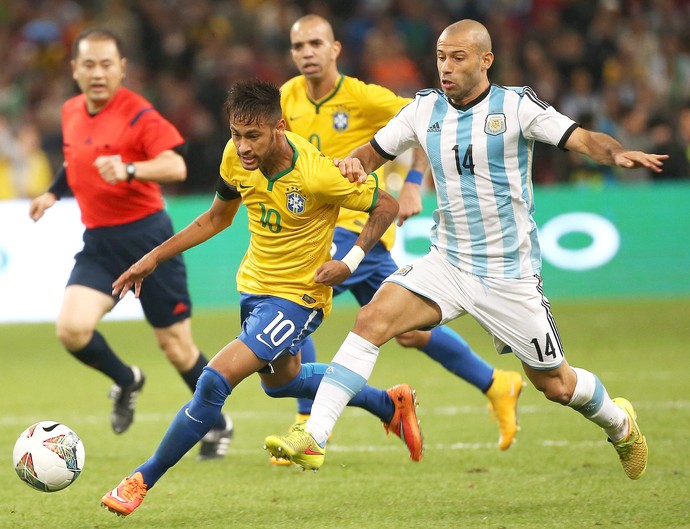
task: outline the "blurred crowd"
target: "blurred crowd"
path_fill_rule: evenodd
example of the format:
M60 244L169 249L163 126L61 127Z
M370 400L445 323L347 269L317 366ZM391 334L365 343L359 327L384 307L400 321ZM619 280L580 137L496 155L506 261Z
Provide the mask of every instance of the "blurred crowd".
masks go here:
M62 160L60 121L61 103L78 92L71 76L69 62L73 38L84 28L101 24L124 37L128 62L126 85L147 97L188 139L189 181L168 192L197 192L213 189L223 146L230 137L221 110L229 84L239 78L256 77L281 83L297 74L289 56L289 28L303 13L317 13L330 20L344 48L339 64L343 72L387 87L402 95L413 96L418 89L436 85L435 40L444 27L460 18L474 18L486 24L492 36L496 60L489 76L493 83L510 86L530 85L542 99L585 126L611 134L630 148L672 155L660 176L641 169L620 173L551 147L538 145L535 158L535 184L584 182L603 183L690 178L690 1L684 0L244 0L2 0L0 10L0 198L33 196L45 189Z

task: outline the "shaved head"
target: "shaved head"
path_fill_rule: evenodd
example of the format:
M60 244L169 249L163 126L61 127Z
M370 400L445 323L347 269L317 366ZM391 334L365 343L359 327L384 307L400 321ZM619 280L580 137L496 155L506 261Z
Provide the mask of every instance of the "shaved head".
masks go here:
M319 29L322 35L332 42L335 41L335 38L332 26L326 19L318 15L312 14L308 14L297 20L292 26L291 33L296 32L306 27L314 28L320 25Z
M447 27L441 34L439 38L439 42L444 41L451 41L461 40L465 41L479 53L492 52L492 46L491 39L487 29L484 25L474 20L469 19L465 19L454 23Z

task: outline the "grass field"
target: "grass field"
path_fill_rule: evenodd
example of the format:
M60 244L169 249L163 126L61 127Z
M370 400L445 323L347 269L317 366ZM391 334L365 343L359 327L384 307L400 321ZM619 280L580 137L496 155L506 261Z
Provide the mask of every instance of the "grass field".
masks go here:
M529 385L520 402L520 429L517 444L505 453L496 449L497 426L486 418L485 398L475 389L448 374L422 354L390 344L384 347L371 382L382 387L409 381L417 390L427 450L421 463L412 463L398 438L386 438L379 421L359 410L348 409L337 425L324 467L317 473L271 467L261 445L266 434L284 431L294 418L294 402L288 399L272 400L262 394L257 379L246 380L231 396L225 409L232 413L237 433L225 461L196 463L194 450L160 481L137 512L124 521L98 507L101 495L152 453L174 414L190 395L158 351L148 327L142 322L111 322L100 327L113 345L129 361L139 364L149 377L131 430L119 437L109 427L109 381L66 356L54 336L52 325L0 325L2 367L0 434L0 528L265 528L578 528L582 527L669 528L690 527L690 418L689 375L690 299L674 300L552 304L570 363L596 372L613 396L626 395L637 408L640 424L650 443L649 471L639 482L628 481L601 431L571 410L548 402ZM21 430L42 418L68 423L83 439L87 453L84 473L72 487L50 495L34 491L18 480L11 465L12 446ZM193 326L197 341L210 356L237 332L237 312L196 314ZM354 310L336 310L315 335L321 361L329 360L353 322ZM520 368L514 356L497 357L491 347L491 339L468 317L452 323L487 360L502 368Z

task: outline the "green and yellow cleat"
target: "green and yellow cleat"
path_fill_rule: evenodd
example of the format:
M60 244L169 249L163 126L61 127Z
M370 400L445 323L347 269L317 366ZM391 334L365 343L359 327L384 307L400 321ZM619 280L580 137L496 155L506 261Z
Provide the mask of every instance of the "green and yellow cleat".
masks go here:
M613 402L625 410L629 418L629 432L627 436L621 440L616 442L612 442L614 448L617 452L626 475L631 479L636 480L643 476L646 470L648 455L648 449L645 436L642 433L636 421L637 416L632 405L627 399L621 398L614 398Z
M311 435L304 428L304 424L295 424L288 436L270 435L265 440L264 447L274 458L290 461L302 467L303 469L316 471L322 466L325 456L325 448L320 447Z
M310 414L297 413L295 421L288 430L288 434L292 433L298 425L304 425L309 418ZM278 458L272 455L271 454L270 459L271 465L278 466L291 466L291 461L287 459L283 458Z

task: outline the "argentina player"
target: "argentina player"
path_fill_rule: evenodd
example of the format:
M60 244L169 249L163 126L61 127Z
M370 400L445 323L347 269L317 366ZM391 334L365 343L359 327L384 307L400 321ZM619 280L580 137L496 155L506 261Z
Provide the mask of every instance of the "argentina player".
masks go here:
M401 332L438 325L469 313L493 336L497 353L515 353L532 384L550 400L571 407L602 428L613 445L628 477L636 480L644 474L647 462L647 445L629 400L610 398L599 378L584 369L571 367L566 360L548 299L544 295L540 274L541 260L533 203L531 170L534 141L540 141L589 156L598 163L627 168L643 166L658 173L666 156L627 150L611 136L586 130L539 99L530 88L504 88L489 83L488 72L494 60L489 33L483 25L473 20L462 20L447 27L437 41L436 60L442 90L424 90L367 143L339 162L343 174L352 180L416 145L422 145L430 160L438 201L431 237L432 248L426 256L398 270L387 279L370 304L360 310L352 332L339 349L321 383L306 428L281 439L284 446L305 446L325 453L326 439L349 397L336 383L342 369L356 370L365 380L373 365L362 366L365 359L375 362L379 347ZM347 387L351 394L358 387Z

